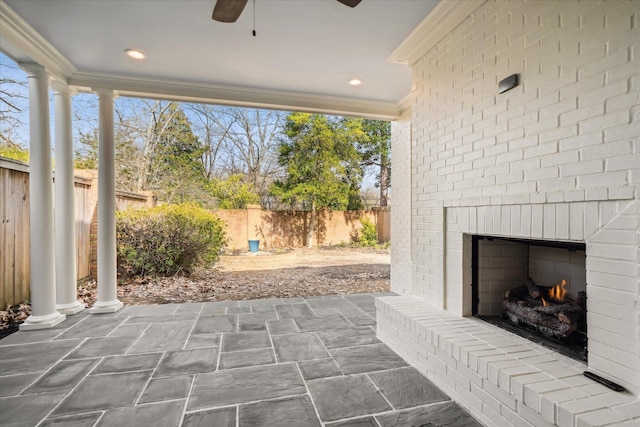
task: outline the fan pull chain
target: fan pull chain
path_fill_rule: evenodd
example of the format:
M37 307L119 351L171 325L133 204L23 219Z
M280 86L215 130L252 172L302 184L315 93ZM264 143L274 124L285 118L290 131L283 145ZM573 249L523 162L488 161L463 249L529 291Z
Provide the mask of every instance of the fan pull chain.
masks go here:
M256 9L255 8L255 0L253 0L253 27L252 34L255 38L256 37L255 22Z

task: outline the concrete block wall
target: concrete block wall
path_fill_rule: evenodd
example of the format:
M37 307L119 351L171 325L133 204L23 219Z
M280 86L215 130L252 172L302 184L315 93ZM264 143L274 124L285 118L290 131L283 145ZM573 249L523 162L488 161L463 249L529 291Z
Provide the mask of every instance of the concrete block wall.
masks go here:
M538 1L487 1L412 65L414 98L411 104L412 141L411 146L411 231L412 293L441 307L444 300L443 263L445 225L444 208L451 206L487 206L638 199L640 172L640 2L619 0L606 2L565 0L560 2ZM503 94L497 94L498 81L517 72L521 85ZM394 175L396 179L406 164L404 151L394 148ZM394 290L402 288L400 276L391 278ZM394 192L400 187L395 181Z

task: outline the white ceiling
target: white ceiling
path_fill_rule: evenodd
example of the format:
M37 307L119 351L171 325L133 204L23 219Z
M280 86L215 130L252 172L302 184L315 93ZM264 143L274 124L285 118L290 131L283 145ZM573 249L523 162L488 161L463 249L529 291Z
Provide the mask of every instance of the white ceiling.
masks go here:
M390 54L437 4L439 0L364 0L353 10L334 0L256 0L256 37L252 37L253 5L250 0L239 20L231 25L211 20L215 0L5 0L6 4L43 37L75 67L68 81L79 86L106 87L128 94L156 93L234 103L257 104L320 110L333 102L372 106L361 111L390 111L410 90L411 80L408 66L387 61ZM141 49L147 56L146 61L138 62L123 55L126 48ZM4 47L0 37L0 47L17 60L27 60L6 42ZM354 77L362 79L362 86L352 87L347 82ZM140 85L141 81L154 82L155 86ZM318 108L314 107L314 98L319 99Z

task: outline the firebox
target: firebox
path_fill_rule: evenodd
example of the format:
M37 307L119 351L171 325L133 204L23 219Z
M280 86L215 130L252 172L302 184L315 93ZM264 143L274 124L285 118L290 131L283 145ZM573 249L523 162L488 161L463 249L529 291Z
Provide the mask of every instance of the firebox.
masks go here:
M530 240L478 235L473 235L472 240L472 314L482 319L580 361L587 361L587 340L585 244L572 242Z

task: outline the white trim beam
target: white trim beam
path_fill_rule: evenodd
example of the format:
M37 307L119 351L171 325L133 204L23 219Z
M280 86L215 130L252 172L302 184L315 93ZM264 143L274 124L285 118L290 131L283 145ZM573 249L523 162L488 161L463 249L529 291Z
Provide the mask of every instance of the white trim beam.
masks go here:
M337 97L315 94L267 90L244 87L223 86L168 80L158 80L87 73L74 73L69 79L69 84L81 91L89 92L96 89L112 90L119 96L138 97L188 102L239 106L246 107L308 112L324 114L354 116L385 120L395 120L400 114L397 103Z

